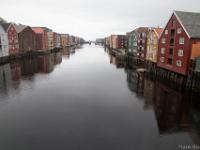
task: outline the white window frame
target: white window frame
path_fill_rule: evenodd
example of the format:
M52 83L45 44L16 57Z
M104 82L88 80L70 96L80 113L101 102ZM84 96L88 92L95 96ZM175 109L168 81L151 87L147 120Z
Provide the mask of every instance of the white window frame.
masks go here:
M165 52L166 48L162 47L164 48L161 48L161 54L165 54Z
M165 58L164 57L160 57L160 62L163 63L165 62Z
M183 57L184 56L184 52L183 49L179 49L178 51L178 55L179 57Z
M178 28L177 30L177 34L181 34L182 32L182 28Z
M166 38L162 38L162 44L166 44Z
M181 45L185 44L185 38L184 37L180 37L179 40L179 44L183 44Z
M181 60L177 60L176 62L176 66L180 67L184 66L183 65Z

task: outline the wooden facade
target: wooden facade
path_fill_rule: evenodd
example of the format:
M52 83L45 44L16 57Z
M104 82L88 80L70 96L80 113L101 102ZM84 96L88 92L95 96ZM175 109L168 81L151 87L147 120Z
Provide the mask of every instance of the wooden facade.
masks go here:
M61 47L67 47L68 46L68 42L69 36L68 34L63 34L59 35L61 36Z
M158 67L180 74L185 76L188 75L190 64L191 55L193 50L192 49L193 44L196 44L200 42L200 36L199 32L200 28L198 29L196 28L199 23L200 26L200 21L198 21L200 18L200 13L191 13L185 12L175 11L172 15L165 28L163 32L159 41L158 64L157 62ZM195 33L194 30L198 30ZM190 26L187 25L190 24Z
M134 55L132 56L137 57L137 34L136 30L132 30L134 31L130 32L129 41L128 51L130 55Z
M36 50L47 50L48 48L48 41L47 32L41 27L32 27L32 30L35 32L36 36Z
M24 53L34 51L36 50L36 35L34 31L33 31L31 27L27 26L23 29L23 30L18 33L19 43L19 49L20 53Z
M1 57L9 56L9 52L8 37L6 31L1 23L0 24L0 57Z
M5 25L5 28L7 33L8 39L9 51L9 55L15 55L19 54L19 47L18 34L14 26L15 25L8 23L10 24Z
M154 28L150 29L148 34L147 37L147 45L146 56L146 60L155 64L156 62L157 64L157 59L158 47L159 39L161 34L163 30L162 28Z
M141 27L137 29L136 28L137 36L137 58L139 61L144 62L146 58L147 41L147 36L149 32L149 29L151 28L145 27Z
M50 50L54 49L54 33L51 31L47 31L48 47L48 50Z

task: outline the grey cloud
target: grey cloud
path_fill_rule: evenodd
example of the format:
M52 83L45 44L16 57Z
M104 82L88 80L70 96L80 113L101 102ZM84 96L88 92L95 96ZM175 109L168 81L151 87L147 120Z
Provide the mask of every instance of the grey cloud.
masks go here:
M103 37L113 33L125 33L128 31L130 31L139 26L159 26L164 27L171 14L173 10L196 11L200 11L199 7L200 1L198 0L123 0L119 1L115 0L38 0L40 1L32 0L1 0L0 11L1 16L9 21L14 21L14 22L27 24L35 26L47 26L54 29L57 32L65 32L77 35L79 35L92 40L98 37Z

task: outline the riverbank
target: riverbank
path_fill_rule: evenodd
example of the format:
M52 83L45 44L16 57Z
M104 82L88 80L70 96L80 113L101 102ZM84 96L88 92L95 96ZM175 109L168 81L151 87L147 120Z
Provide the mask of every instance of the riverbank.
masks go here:
M116 66L124 66L134 70L141 69L145 70L144 73L149 75L156 79L160 80L162 82L171 84L176 87L178 87L184 90L188 90L196 92L199 92L200 88L200 76L198 73L191 71L190 75L186 76L167 70L164 69L157 66L156 63L149 62L136 59L135 58L133 55L125 51L128 51L126 50L125 49L123 54L122 50L115 49L112 49L105 47L106 51L108 51L110 55L114 56L116 59L118 65Z
M64 47L56 48L49 50L44 50L28 51L23 53L19 53L14 55L6 56L0 58L0 65L6 64L19 59L26 58L27 56L27 58L35 56L44 55L52 53L55 53L60 51L65 48L69 48L78 46L80 44L75 44L73 45L72 45Z

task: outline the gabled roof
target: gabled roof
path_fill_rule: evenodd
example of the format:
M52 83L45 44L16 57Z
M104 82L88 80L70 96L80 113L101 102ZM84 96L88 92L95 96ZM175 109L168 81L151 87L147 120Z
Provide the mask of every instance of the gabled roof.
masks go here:
M14 26L17 32L18 33L19 33L24 30L27 26L25 25L20 25L22 24L18 25L15 24Z
M32 30L37 34L43 34L44 33L44 29L41 27L32 27Z
M158 37L160 37L164 29L162 28L154 28L154 30Z
M174 14L177 18L190 38L200 38L200 13L190 12L178 11L174 11Z
M12 23L6 23L0 22L1 25L5 31L6 32L9 27L11 24Z

